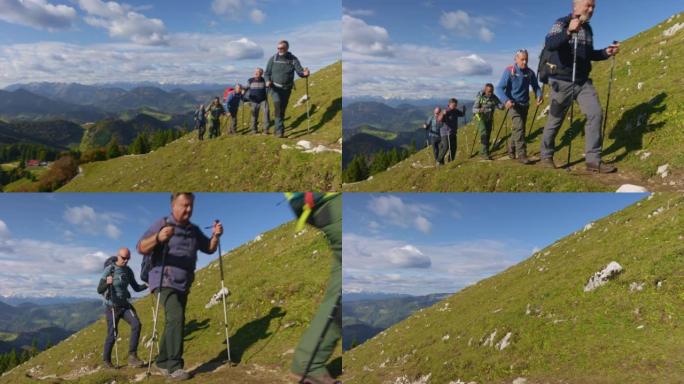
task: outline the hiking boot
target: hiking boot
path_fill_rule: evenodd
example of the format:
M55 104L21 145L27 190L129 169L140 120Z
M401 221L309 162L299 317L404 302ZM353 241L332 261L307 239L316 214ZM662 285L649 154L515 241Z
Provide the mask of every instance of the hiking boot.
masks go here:
M153 367L163 376L168 377L170 374L168 370L169 369L162 368L158 366L156 362L154 362Z
M546 168L556 169L557 168L552 158L545 158L540 160L540 165Z
M133 353L128 355L128 365L135 368L139 368L144 366L145 365L143 361L138 358L137 354Z
M516 153L514 149L510 146L508 146L508 155L510 159L516 159Z
M586 163L586 170L589 171L597 173L613 173L617 171L617 168L611 165L603 163L604 162L599 162L598 164L590 163Z
M183 381L188 380L192 377L189 373L182 369L177 369L168 376L168 379L174 381Z
M331 377L329 374L326 373L322 375L311 376L307 376L303 381L304 384L342 384L342 382ZM302 382L302 377L304 376L298 374L290 373L290 377L292 380L296 380L297 383Z
M534 163L532 161L528 159L526 155L521 155L518 159L519 162L524 165L530 165Z

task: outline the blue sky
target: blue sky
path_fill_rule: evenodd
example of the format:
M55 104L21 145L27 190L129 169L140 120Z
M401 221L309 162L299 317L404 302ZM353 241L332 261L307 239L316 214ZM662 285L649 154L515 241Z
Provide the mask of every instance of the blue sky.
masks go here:
M106 256L115 255L121 245L131 249L132 259L129 264L138 277L141 257L135 250L138 239L155 220L170 214L170 195L166 193L103 193L77 194L5 194L0 196L0 295L47 296L47 295L97 297L95 290ZM240 193L197 193L192 221L203 228L218 218L223 222L222 253L254 239L258 235L294 218L292 213L282 194ZM200 254L198 268L203 267L217 256ZM208 229L204 232L209 236L212 230Z
M290 40L292 52L299 57L303 65L315 70L340 59L341 32L340 25L341 6L339 1L329 0L310 2L299 0L203 0L190 2L178 0L114 1L90 0L0 0L0 80L0 87L19 82L48 81L91 83L152 81L157 82L204 83L225 82L226 78L244 80L250 76L255 66L264 66L268 57L275 53L276 42L282 38Z
M531 65L535 69L545 36L555 20L571 12L571 0L544 1L540 0L515 2L499 0L477 1L432 0L420 1L343 0L343 31L344 89L345 95L417 98L446 97L453 96L471 98L485 82L497 82L504 68L512 63L512 55L518 48L529 49ZM673 14L684 11L681 1L667 0L646 3L633 1L597 0L597 8L591 23L595 33L595 47L604 47L614 40L624 40L667 19Z
M512 194L451 194L435 193L413 194L352 194L344 194L343 247L343 290L347 292L361 291L415 294L419 295L442 292L455 292L484 278L494 275L527 258L534 252L547 246L592 222L646 197L642 194L588 193Z

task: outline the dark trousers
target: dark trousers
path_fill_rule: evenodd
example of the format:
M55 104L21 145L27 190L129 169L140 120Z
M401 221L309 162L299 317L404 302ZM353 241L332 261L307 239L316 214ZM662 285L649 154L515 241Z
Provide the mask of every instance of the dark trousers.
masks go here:
M432 148L434 157L437 162L439 161L440 145L440 141L441 143L440 137L433 136L429 138Z
M182 357L183 353L184 325L186 304L187 304L187 293L180 292L171 288L162 288L160 300L164 307L165 319L165 327L160 341L159 354L156 359L156 363L158 367L166 369L171 373L184 367L184 362Z
M230 115L231 121L229 127L229 133L234 134L236 133L238 116L238 108L234 108L236 109L229 109L228 112Z
M450 135L441 137L440 149L439 151L438 160L442 165L446 157L447 153L450 155L449 161L453 161L456 155L457 141L455 133Z
M129 345L129 354L136 353L138 346L139 338L141 330L141 324L134 309L135 308L115 308L113 315L112 312L112 307L108 306L106 308L107 329L108 327L107 335L104 346L103 357L103 361L111 361L111 355L113 346L115 341L114 336L115 323L118 331L119 319L123 318L131 327L131 333Z
M275 133L279 136L283 136L285 131L284 122L285 113L291 92L291 89L287 89L283 88L274 87L270 89L270 91L272 100L274 108L275 128Z
M203 140L204 139L204 135L206 131L206 122L197 122L196 125L196 129L198 130L198 134L199 140Z

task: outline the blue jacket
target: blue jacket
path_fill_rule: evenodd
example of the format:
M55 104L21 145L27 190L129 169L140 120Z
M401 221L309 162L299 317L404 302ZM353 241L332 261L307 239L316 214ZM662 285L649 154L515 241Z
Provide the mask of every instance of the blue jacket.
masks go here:
M237 93L238 92L234 91L229 94L225 104L225 109L231 113L235 112L238 110L240 102L242 98L242 95Z
M528 66L524 71L515 64L506 68L499 83L496 88L495 95L505 104L509 99L517 104L530 105L529 89L531 85L538 99L542 98L542 93L535 74Z
M551 53L549 60L550 63L557 65L557 72L548 77L566 81L572 81L573 54L574 38L567 33L568 26L573 15L569 15L557 20L546 37L545 43L546 47ZM595 50L593 46L593 31L589 23L584 23L577 34L578 40L576 78L577 84L583 84L589 77L592 68L591 61L599 61L608 59L609 57L606 50Z
M429 137L434 140L435 139L439 140L441 136L441 131L444 127L444 123L443 122L439 122L433 114L426 122Z

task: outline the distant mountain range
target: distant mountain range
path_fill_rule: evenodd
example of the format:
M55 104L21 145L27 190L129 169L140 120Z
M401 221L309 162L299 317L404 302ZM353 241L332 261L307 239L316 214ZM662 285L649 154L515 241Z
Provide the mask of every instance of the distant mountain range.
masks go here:
M362 343L396 323L401 321L420 309L428 307L452 294L442 293L419 296L402 295L378 293L353 293L343 295L343 349L348 350Z
M55 298L34 300L34 298L2 298L13 302L22 301L14 306L0 301L0 353L8 352L13 349L19 350L23 348L29 348L35 340L39 349L43 349L49 344L55 344L77 331L90 324L102 316L103 310L102 302L98 300L67 298ZM34 302L51 303L43 305L38 304Z

